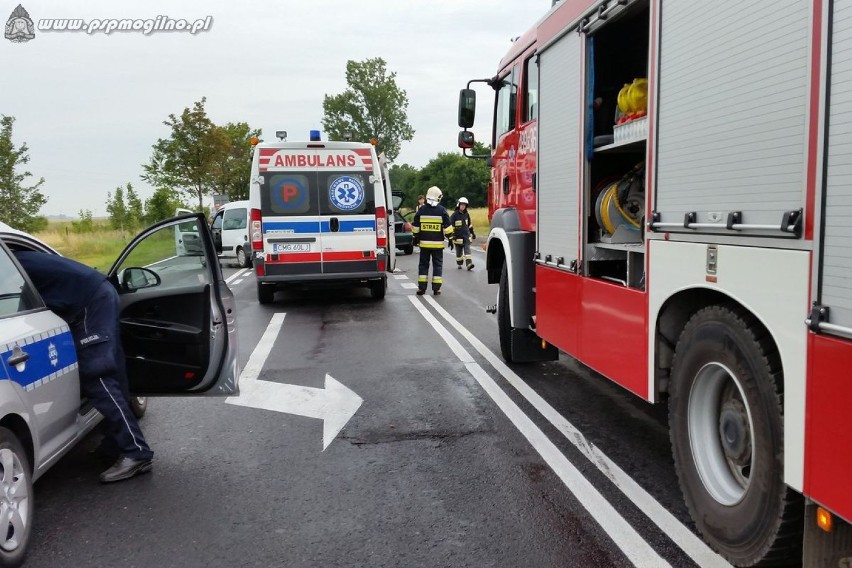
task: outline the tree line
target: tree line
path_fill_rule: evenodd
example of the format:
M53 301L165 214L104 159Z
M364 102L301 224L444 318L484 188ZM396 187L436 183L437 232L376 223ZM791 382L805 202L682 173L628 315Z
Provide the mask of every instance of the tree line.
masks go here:
M172 216L176 208L182 206L204 211L204 198L214 195L224 195L228 201L247 199L250 185L252 138L261 138L262 132L245 122L214 123L205 109L206 96L176 114L170 114L163 124L168 127L168 135L153 143L151 157L142 166L141 179L155 188L152 196L143 202L130 181L108 193L106 207L112 228L131 231ZM382 57L348 62L345 71L347 87L342 93L324 96L322 125L329 139L364 141L375 140L377 147L391 163L397 158L402 142L413 140L414 131L407 119L408 98L406 92L396 84L396 72L390 72ZM453 205L459 197L466 196L473 207L486 205L490 171L483 161L467 159L456 152L441 152L420 169L408 164L392 165L390 172L393 188L405 192L409 207L433 184L442 187L445 205ZM48 222L38 213L48 199L42 192L43 178L34 181L34 176L24 169L29 160L27 144L15 147L12 139L13 117L0 116L0 221L29 232L41 231ZM81 210L73 228L82 231L92 224L92 211ZM487 148L479 146L474 153L487 153Z

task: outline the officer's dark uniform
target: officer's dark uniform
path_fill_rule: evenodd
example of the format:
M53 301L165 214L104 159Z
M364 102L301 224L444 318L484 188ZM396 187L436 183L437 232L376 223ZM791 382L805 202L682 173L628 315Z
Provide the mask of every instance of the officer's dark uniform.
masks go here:
M469 271L473 268L472 256L470 249L471 238L476 238L473 227L470 215L466 206L463 212L458 205L450 218L454 230L453 241L455 246L457 267L461 268L464 261Z
M423 294L427 288L430 259L432 263L432 288L435 295L439 294L442 284L442 274L444 239L451 237L453 230L446 208L439 204L433 206L427 202L417 210L412 223L412 231L416 245L419 241L420 253L418 276L418 294Z
M121 456L137 460L151 460L153 453L145 441L138 423L128 404L128 382L120 336L117 291L104 275L91 268L72 260L57 255L29 252L16 252L16 256L48 308L68 322L76 347L82 393L105 418L108 436Z

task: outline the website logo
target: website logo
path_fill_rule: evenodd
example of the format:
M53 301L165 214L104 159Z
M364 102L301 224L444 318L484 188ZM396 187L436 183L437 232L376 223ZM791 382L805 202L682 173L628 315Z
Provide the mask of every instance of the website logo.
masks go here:
M29 41L35 37L34 30L34 24L27 11L19 4L12 13L6 23L5 30L5 38L15 43L21 43Z

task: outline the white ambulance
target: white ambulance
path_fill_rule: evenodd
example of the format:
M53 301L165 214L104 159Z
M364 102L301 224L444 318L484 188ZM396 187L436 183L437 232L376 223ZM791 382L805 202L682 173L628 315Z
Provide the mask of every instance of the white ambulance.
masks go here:
M320 140L317 132L312 130L310 142L279 142L257 143L253 153L250 192L250 237L259 303L272 303L275 290L294 285L302 286L327 284L368 287L373 298L382 299L385 295L388 272L393 270L395 259L391 189L386 167L371 144Z

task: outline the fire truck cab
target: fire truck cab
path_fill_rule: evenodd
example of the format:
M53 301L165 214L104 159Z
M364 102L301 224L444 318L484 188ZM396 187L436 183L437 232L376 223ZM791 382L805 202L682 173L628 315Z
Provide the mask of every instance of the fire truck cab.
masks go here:
M494 89L487 267L489 282L499 284L497 318L502 356L516 362L554 359L563 351L649 402L668 401L673 456L686 504L703 538L731 563L747 567L801 557L806 566L834 565L852 556L852 426L845 414L852 397L852 253L852 81L852 0L802 0L698 3L663 0L563 0L516 41L493 77L469 82L459 101L459 147L472 148L476 95L470 84L483 81Z

